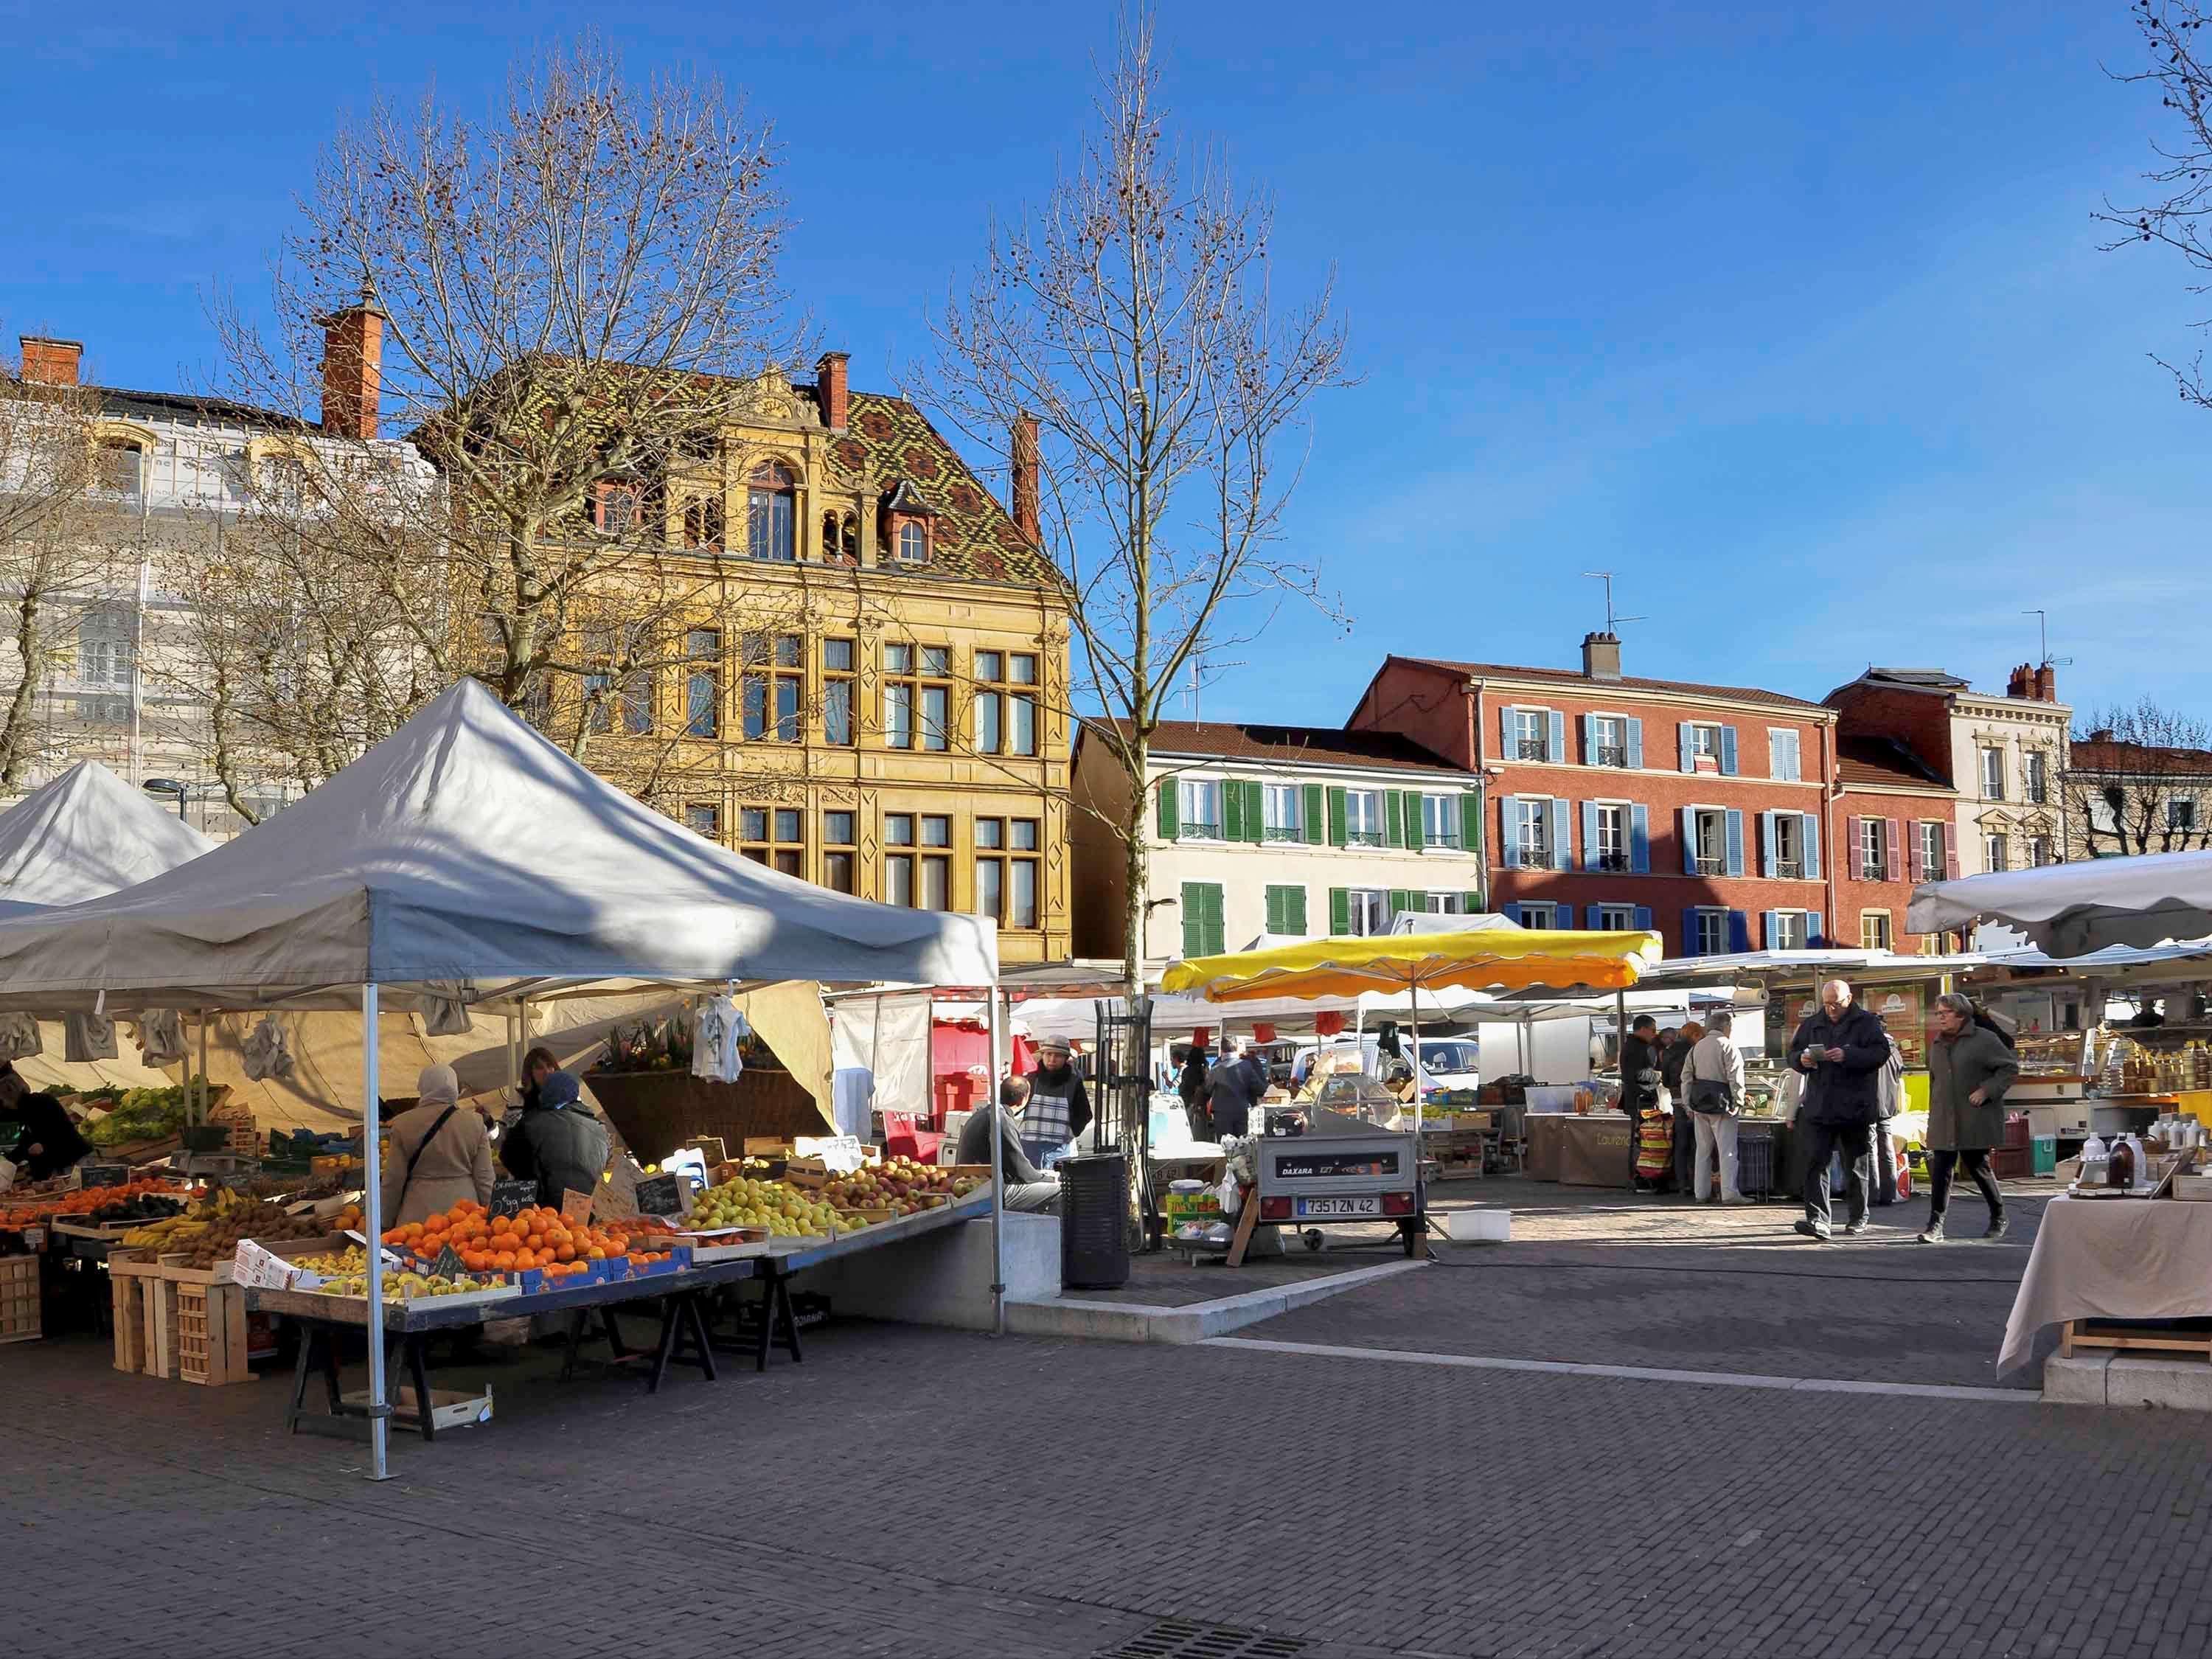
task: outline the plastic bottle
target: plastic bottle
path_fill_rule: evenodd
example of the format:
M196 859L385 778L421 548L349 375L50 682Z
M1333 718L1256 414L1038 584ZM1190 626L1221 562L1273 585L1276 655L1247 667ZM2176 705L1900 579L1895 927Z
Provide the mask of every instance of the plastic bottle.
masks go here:
M2080 1156L2080 1172L2076 1184L2083 1188L2103 1184L2109 1169L2109 1152L2106 1142L2093 1133L2085 1139Z

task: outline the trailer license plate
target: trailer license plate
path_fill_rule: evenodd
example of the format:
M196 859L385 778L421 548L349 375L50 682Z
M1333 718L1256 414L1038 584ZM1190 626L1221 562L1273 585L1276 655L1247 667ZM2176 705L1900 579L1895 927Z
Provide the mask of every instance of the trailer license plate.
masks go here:
M1295 1213L1299 1218L1376 1216L1381 1213L1379 1195L1371 1194L1352 1196L1321 1196L1295 1200Z

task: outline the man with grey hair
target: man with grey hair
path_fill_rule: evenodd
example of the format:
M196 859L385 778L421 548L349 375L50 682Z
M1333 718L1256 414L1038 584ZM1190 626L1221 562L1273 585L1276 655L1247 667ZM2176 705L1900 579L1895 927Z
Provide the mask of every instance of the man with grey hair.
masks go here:
M1697 1202L1707 1201L1713 1190L1709 1172L1717 1159L1720 1201L1726 1206L1747 1203L1739 1189L1737 1170L1737 1118L1744 1103L1745 1074L1741 1054L1732 1039L1733 1013L1723 1010L1708 1017L1705 1034L1692 1048L1683 1068L1684 1094L1695 1138L1691 1193Z
M1804 1143L1806 1216L1796 1224L1796 1231L1825 1243L1831 1237L1830 1160L1840 1150L1846 1172L1847 1235L1866 1232L1874 1127L1879 1120L1879 1076L1890 1052L1887 1035L1879 1018L1855 1003L1850 988L1840 980L1829 980L1820 988L1820 1009L1800 1026L1789 1044L1789 1064L1807 1078L1797 1121Z

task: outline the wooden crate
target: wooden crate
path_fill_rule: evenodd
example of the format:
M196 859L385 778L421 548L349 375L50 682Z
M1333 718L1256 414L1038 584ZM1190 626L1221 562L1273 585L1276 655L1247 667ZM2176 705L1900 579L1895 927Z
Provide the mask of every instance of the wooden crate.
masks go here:
M40 1258L33 1255L0 1257L0 1345L38 1340L43 1335Z
M149 1250L110 1250L108 1266L116 1324L115 1366L170 1381L178 1376L175 1334L178 1285L166 1278L161 1263Z
M177 1375L182 1382L216 1387L254 1380L247 1361L246 1291L242 1286L223 1284L201 1285L185 1283L175 1285Z

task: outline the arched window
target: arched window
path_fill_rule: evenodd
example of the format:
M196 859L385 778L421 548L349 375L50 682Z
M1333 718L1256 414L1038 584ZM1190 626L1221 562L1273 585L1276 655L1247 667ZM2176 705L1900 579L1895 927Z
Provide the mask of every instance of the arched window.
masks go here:
M927 562L927 533L923 526L917 522L908 522L901 526L897 534L897 556L901 561L917 563Z
M766 461L754 469L748 483L748 551L754 558L781 562L795 561L795 535L796 478L787 468L775 461Z
M142 492L145 453L143 445L133 438L105 438L100 441L95 457L97 487L123 495L136 495Z

